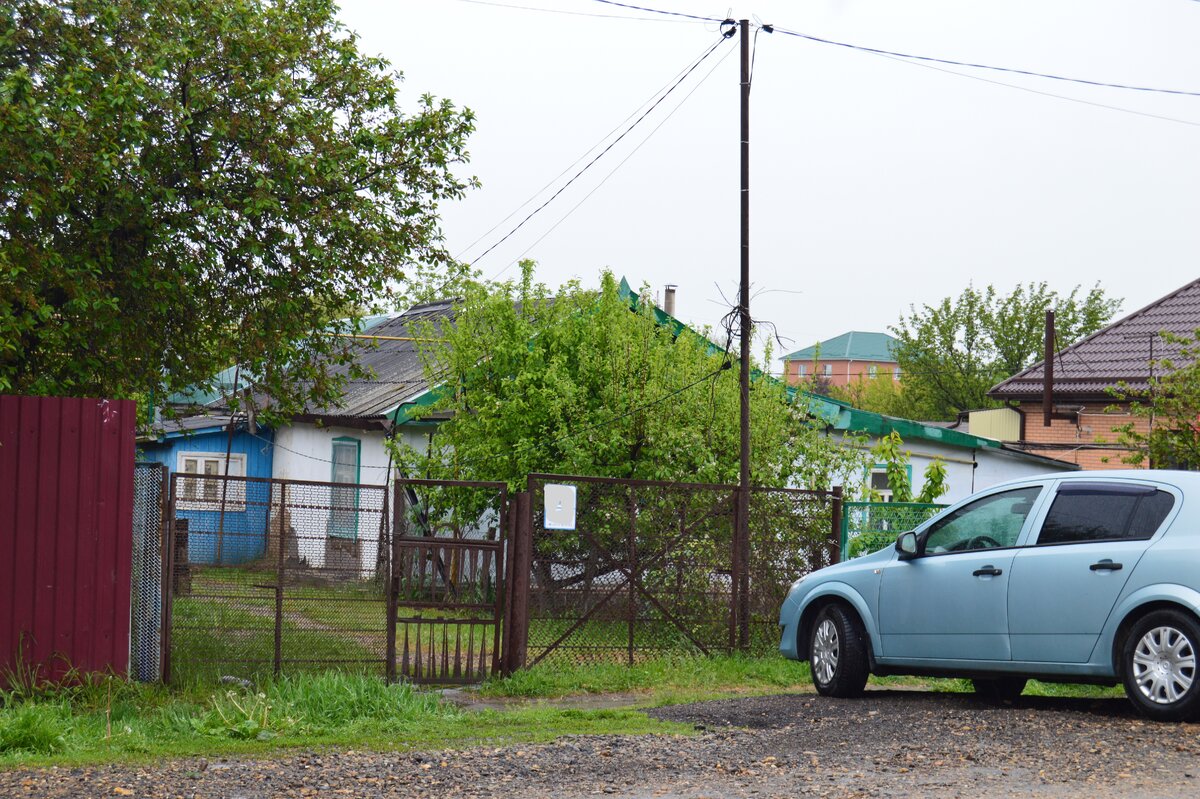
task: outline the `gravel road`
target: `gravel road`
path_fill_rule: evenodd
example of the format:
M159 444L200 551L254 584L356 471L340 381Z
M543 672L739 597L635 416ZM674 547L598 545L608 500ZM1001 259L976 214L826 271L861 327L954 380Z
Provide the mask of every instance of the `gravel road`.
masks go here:
M805 694L716 701L650 710L655 717L694 724L702 733L697 737L572 737L552 744L424 753L327 750L266 759L182 760L149 765L0 772L0 797L192 797L208 799L265 799L269 797L574 797L594 796L686 798L831 796L835 797L964 796L1193 797L1200 788L1200 725L1163 725L1137 719L1125 701L1024 698L1013 706L989 707L970 696L903 691L871 691L864 700L838 701Z

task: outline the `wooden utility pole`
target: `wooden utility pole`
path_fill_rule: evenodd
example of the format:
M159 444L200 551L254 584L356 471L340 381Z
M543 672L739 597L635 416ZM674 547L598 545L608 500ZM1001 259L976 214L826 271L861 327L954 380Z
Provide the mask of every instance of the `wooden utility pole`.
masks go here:
M750 406L749 397L751 342L750 290L749 285L749 111L750 89L750 22L743 18L739 22L740 42L740 186L741 242L739 310L740 314L740 458L739 497L735 539L741 567L736 591L738 598L738 644L743 648L749 646L748 591L749 550L750 462Z
M1052 422L1053 404L1053 370L1055 350L1055 331L1054 310L1047 310L1045 320L1045 330L1044 353L1045 351L1043 390L1043 427L1050 427Z

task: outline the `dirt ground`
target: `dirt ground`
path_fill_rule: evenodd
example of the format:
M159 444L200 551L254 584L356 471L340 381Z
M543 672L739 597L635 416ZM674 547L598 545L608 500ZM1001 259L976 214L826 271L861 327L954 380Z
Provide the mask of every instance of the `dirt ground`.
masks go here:
M588 737L563 739L552 744L423 753L404 752L322 751L266 759L182 760L147 766L67 768L0 773L0 797L192 797L208 799L266 799L270 797L577 797L592 796L685 798L830 796L835 797L963 796L1192 797L1200 787L1200 725L1164 725L1138 719L1125 701L1024 698L1012 706L991 707L968 695L874 690L861 700L831 700L811 695L786 695L716 701L649 710L654 717L693 724L702 733L696 737Z

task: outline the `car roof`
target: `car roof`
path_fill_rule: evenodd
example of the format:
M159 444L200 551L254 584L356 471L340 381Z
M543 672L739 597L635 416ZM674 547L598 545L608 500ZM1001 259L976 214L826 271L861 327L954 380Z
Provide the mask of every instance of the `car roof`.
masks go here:
M1183 491L1200 491L1200 472L1193 472L1176 470L1118 469L1069 472L1053 472L1009 481L992 487L1027 484L1034 481L1059 480L1066 482L1121 482L1125 481L1154 482L1174 486Z

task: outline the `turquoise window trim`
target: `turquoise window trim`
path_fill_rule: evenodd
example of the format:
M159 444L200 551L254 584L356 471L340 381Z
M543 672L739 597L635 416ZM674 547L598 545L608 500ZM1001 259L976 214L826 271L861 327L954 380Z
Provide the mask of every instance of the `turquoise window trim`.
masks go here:
M361 483L361 440L352 437L340 436L334 438L331 443L331 483L338 483L336 471L338 466L336 452L338 445L346 445L353 444L355 448L355 463L354 487L345 489L335 486L330 490L331 506L339 506L352 503L353 511L334 507L330 508L328 531L330 537L357 540L360 508L360 490L356 485Z

